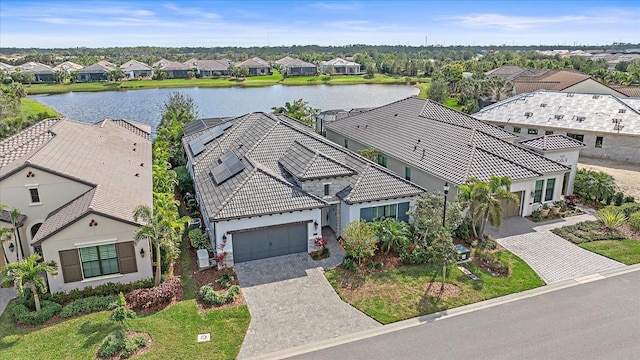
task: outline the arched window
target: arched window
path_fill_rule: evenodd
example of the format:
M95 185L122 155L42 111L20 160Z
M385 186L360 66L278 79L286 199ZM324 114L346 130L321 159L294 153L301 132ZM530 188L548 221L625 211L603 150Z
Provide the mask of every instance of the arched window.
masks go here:
M31 239L33 239L38 231L42 224L43 223L38 223L34 225L33 225L30 230L31 235Z

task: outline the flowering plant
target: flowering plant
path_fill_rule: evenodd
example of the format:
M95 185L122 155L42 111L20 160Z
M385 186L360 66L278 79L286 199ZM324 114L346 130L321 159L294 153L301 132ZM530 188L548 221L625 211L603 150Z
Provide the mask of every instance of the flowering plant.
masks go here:
M326 239L322 237L316 237L314 240L314 244L319 251L324 249L327 245L327 243L328 243Z

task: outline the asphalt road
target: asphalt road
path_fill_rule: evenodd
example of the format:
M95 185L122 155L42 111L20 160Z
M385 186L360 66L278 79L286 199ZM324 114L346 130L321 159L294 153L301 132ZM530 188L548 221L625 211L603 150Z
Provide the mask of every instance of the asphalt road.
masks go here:
M492 307L352 342L297 356L292 359L517 359L640 359L640 270L629 273L587 283Z

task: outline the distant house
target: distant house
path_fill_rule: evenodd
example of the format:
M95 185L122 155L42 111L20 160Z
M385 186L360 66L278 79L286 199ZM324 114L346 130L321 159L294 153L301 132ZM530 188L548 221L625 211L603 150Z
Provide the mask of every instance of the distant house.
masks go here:
M355 62L339 58L335 58L328 61L323 61L321 64L321 72L325 74L330 73L341 75L355 75L361 73L361 65Z
M18 262L18 255L27 257L35 253L40 253L45 261L54 261L58 266L59 274L46 276L51 292L67 291L109 283L127 283L152 277L152 250L147 240L134 241L133 234L140 225L133 217L133 210L140 205L152 206L152 166L150 126L124 120L106 120L91 124L63 119L46 119L0 142L0 200L21 212L18 236L2 244L10 262ZM11 227L6 208L0 215L0 227ZM0 268L6 259L0 255Z
M248 68L249 72L249 75L269 75L271 72L270 66L268 62L258 57L254 57L252 58L238 63L234 65L239 68L244 67Z
M78 71L84 68L84 66L79 64L74 63L70 61L66 61L54 67L54 71L61 70L66 72L70 74L71 73L75 71Z
M183 63L184 65L188 66L192 69L197 73L199 77L205 78L209 78L223 76L230 76L231 74L229 67L232 63L228 60L201 60L193 58Z
M107 81L108 79L107 73L115 69L116 69L116 65L105 60L102 60L85 68L78 71L77 81L82 82Z
M0 71L3 71L8 74L12 72L13 71L15 67L11 65L4 63L0 62Z
M36 62L28 62L15 67L13 71L18 71L18 69L21 71L33 74L35 78L35 82L55 82L54 73L54 69L44 64Z
M528 139L542 135L559 134L566 135L585 144L582 155L640 163L640 99L624 98L609 94L569 93L555 91L539 90L532 93L520 94L487 107L472 115L473 117L504 128L506 130L516 133L524 139Z
M373 108L354 108L352 109L337 109L325 110L318 113L314 115L316 127L316 132L324 135L326 132L326 125L334 121L367 111Z
M128 61L121 65L121 70L124 72L127 79L150 78L153 76L153 68L148 65L134 59Z
M161 68L164 66L165 66L171 62L171 61L168 60L163 58L163 59L160 60L152 64L152 67L155 68Z
M277 61L276 62L281 68L286 76L312 76L317 74L317 65L303 61L299 59L295 59L288 56L284 58Z
M159 68L166 73L167 78L189 78L189 72L192 68L182 63L175 61L170 61L167 63L163 63L165 64Z

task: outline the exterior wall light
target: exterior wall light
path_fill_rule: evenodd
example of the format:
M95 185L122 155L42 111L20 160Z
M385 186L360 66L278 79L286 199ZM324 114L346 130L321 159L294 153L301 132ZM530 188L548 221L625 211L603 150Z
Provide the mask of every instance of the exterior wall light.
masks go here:
M145 255L145 253L144 248L141 248L139 254L140 252L140 255L143 259Z

